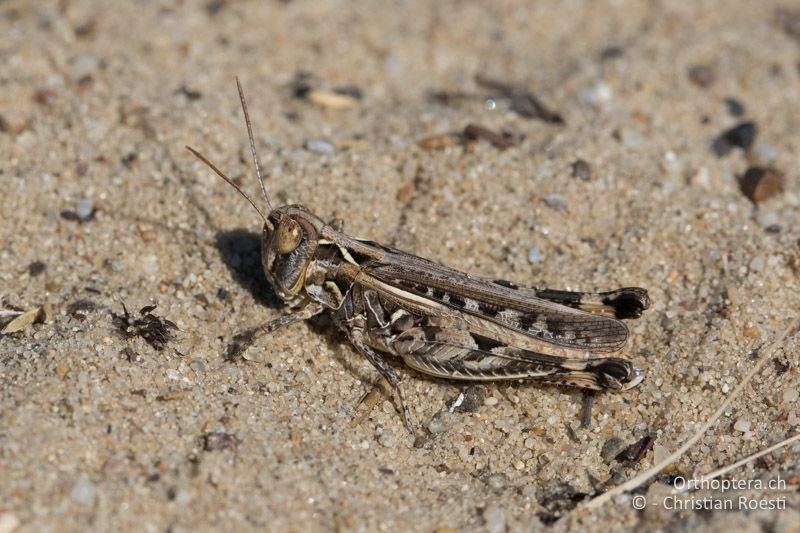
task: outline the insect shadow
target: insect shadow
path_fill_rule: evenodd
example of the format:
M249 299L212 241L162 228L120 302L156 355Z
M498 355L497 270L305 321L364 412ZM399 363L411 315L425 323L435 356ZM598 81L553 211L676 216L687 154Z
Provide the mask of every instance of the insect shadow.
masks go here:
M257 303L267 308L281 311L286 307L276 294L264 274L261 261L261 238L259 234L245 229L226 230L216 233L215 245L227 267L238 285L248 291ZM328 316L321 315L305 321L313 331L323 336L330 347L340 349L342 344L346 339L332 324ZM224 357L232 359L241 354L255 339L254 328L236 333ZM342 361L345 356L340 353Z
M243 229L228 230L216 233L215 245L221 256L224 263L231 273L235 281L243 288L247 290L258 303L270 308L280 309L284 306L265 277L261 263L261 248L260 235L254 232Z

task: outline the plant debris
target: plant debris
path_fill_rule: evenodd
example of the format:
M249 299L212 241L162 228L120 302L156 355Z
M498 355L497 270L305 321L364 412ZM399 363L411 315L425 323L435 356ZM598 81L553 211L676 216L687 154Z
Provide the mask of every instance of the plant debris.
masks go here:
M503 131L498 133L478 124L470 123L464 129L462 134L466 141L472 141L481 139L485 140L500 150L504 150L517 144L517 140L514 134L507 131Z
M141 337L152 347L159 352L170 342L175 338L171 330L178 330L177 325L172 321L153 315L152 312L158 306L152 305L143 307L139 312L139 318L134 318L128 311L123 302L122 304L124 315L114 315L113 322L122 336L127 339L131 339L137 337Z
M637 441L627 446L615 456L615 460L633 465L637 464L644 456L646 452L652 448L655 442L655 433L651 432Z
M422 148L426 150L439 150L459 144L469 147L474 142L481 139L485 140L498 149L503 150L518 144L522 136L507 131L497 132L478 124L470 123L460 132L451 132L429 136L419 140L417 144Z
M212 451L236 448L241 441L234 435L219 431L220 432L209 432L202 434L199 438L199 444L203 451Z
M295 98L303 99L321 107L329 109L347 109L352 108L358 105L362 97L362 92L358 87L352 86L348 86L331 90L325 90L313 87L312 76L310 73L301 71L297 73L292 84L292 91Z
M585 429L590 428L591 424L591 417L592 409L595 397L594 391L584 391L583 400L581 412L581 426Z
M9 334L16 333L23 330L29 326L37 322L45 322L47 314L41 306L24 312L20 312L4 327L0 333L5 334Z
M479 74L474 78L477 84L491 91L500 97L507 99L511 110L526 118L539 119L551 124L556 124L560 125L564 124L564 119L558 112L554 111L547 107L531 92L521 88L496 80L489 78Z
M459 135L454 133L446 133L429 136L421 139L416 143L425 150L439 150L458 144L459 140Z

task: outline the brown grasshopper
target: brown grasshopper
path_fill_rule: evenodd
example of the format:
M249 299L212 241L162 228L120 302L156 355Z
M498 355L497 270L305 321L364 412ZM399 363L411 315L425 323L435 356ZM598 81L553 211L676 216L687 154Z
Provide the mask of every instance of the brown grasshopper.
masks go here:
M258 327L260 332L270 332L294 322L327 312L355 347L393 388L408 429L413 433L412 417L405 401L399 375L387 361L385 354L401 357L407 365L428 375L461 380L532 380L593 390L626 390L640 383L645 373L619 354L627 342L628 328L618 319L638 317L650 305L646 289L632 287L597 293L574 292L519 286L509 281L472 276L388 246L349 236L298 204L273 208L262 176L244 94L237 77L237 84L256 172L268 211L266 216L246 194L202 154L190 147L186 148L244 196L263 219L261 254L264 273L278 296L295 311Z

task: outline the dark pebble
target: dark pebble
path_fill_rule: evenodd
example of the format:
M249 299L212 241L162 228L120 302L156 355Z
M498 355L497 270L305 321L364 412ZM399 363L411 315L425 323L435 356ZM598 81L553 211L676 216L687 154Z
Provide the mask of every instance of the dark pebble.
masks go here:
M700 87L706 88L712 85L716 78L716 74L713 68L707 65L693 65L688 70L688 76L691 82Z
M202 97L202 93L198 90L189 87L183 84L176 92L177 94L181 94L191 101L195 101L200 99Z
M771 224L765 228L766 233L776 234L780 233L782 231L782 227L778 224Z
M478 385L470 385L463 391L464 399L460 405L454 409L454 413L474 413L479 411L483 403L486 393L485 387Z
M742 122L719 135L714 141L712 145L712 149L715 154L720 157L728 154L734 147L738 147L744 150L748 150L753 143L757 133L757 128L755 123L751 122Z
M46 269L46 264L40 261L33 261L28 267L28 272L31 277L37 276L43 273Z
M572 176L576 178L580 179L584 181L589 181L591 178L591 167L584 159L579 159L572 163Z
M755 203L760 203L783 191L783 180L781 174L777 171L773 169L765 167L750 167L740 179L739 183L741 190L749 199Z
M623 51L622 47L618 46L609 46L602 50L600 54L601 61L602 60L614 59L622 56L624 51Z
M737 117L744 115L745 109L743 105L737 99L730 97L724 99L724 101L729 112L732 116Z

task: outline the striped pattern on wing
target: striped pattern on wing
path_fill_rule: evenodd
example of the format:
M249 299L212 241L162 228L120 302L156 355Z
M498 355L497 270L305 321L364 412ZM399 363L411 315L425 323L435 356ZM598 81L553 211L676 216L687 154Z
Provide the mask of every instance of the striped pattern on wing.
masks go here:
M412 264L408 268L400 262L391 260L393 254L387 253L383 261L365 265L363 271L379 280L409 292L441 303L451 308L498 323L526 336L557 345L601 353L611 353L621 350L625 345L628 334L627 327L617 319L600 314L593 314L530 295L531 289L520 289L497 282L471 276L411 255L403 254L403 262ZM459 283L450 281L457 278Z
M527 379L594 390L608 389L621 390L633 387L641 381L643 374L626 359L611 357L592 359L566 359L503 345L494 340L466 330L455 330L429 326L412 329L398 336L394 343L394 347L408 365L426 374L453 379L474 380Z

